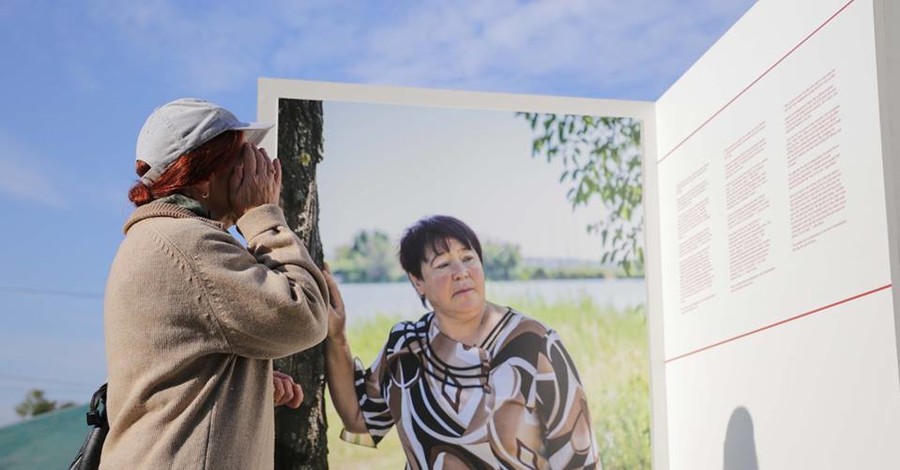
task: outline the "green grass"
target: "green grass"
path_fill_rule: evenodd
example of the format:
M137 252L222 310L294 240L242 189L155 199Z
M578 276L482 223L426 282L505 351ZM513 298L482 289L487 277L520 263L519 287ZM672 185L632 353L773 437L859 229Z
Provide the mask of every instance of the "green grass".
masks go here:
M526 298L496 299L498 303L511 306L526 315L541 321L558 332L576 365L587 395L600 455L605 470L651 468L650 438L649 371L646 317L643 307L623 311L597 306L588 296L550 303L530 296ZM404 467L405 459L395 429L374 449L348 444L338 439L341 428L340 420L329 404L327 411L330 467L337 469L366 468L383 469ZM382 316L363 322L354 322L348 333L353 352L368 366L383 345L391 326L399 319L395 317Z

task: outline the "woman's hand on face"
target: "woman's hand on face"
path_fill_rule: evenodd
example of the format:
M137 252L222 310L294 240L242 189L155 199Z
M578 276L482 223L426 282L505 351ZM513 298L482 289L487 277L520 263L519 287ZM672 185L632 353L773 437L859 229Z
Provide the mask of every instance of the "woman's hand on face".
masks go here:
M301 386L295 383L290 375L277 371L273 371L274 393L274 402L275 406L285 405L293 409L297 409L302 402L304 395Z
M337 283L326 263L326 265L323 271L330 296L331 305L329 305L329 313L328 338L332 340L341 339L345 339L346 313L344 303Z
M242 148L242 161L233 169L229 182L229 194L231 205L236 217L240 218L249 210L264 204L278 204L280 194L282 174L279 160L272 161L268 156L265 150L245 142Z

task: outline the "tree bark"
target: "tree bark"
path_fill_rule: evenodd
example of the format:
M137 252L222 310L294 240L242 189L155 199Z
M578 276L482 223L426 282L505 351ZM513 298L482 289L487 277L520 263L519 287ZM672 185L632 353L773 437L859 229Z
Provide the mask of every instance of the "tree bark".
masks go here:
M283 169L282 205L289 227L303 240L317 265L323 267L323 252L318 226L319 207L316 180L316 166L322 160L323 138L323 110L321 101L280 99L278 118L278 156ZM303 388L304 399L302 404L296 411L283 406L275 410L275 469L328 469L326 425L324 404L325 371L323 345L320 344L308 350L275 361L275 368L292 376Z

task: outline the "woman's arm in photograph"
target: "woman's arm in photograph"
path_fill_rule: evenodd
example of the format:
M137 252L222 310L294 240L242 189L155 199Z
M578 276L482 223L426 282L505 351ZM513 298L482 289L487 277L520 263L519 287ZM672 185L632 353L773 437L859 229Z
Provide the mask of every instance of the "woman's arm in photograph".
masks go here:
M354 363L346 333L346 317L344 304L336 282L331 273L327 269L323 272L330 295L331 305L329 311L328 333L325 343L326 376L329 392L334 406L343 423L345 430L354 433L368 433L362 413L356 391Z

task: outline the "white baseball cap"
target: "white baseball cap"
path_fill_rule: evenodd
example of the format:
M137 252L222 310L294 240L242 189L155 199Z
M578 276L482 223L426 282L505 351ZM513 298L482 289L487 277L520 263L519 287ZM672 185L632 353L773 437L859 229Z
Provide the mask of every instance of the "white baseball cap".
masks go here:
M147 119L140 132L136 147L136 159L147 163L151 168L140 178L146 185L152 184L177 159L184 154L200 146L226 131L233 130L244 131L244 140L257 146L274 124L240 122L233 113L215 103L195 98L182 98L157 107Z

